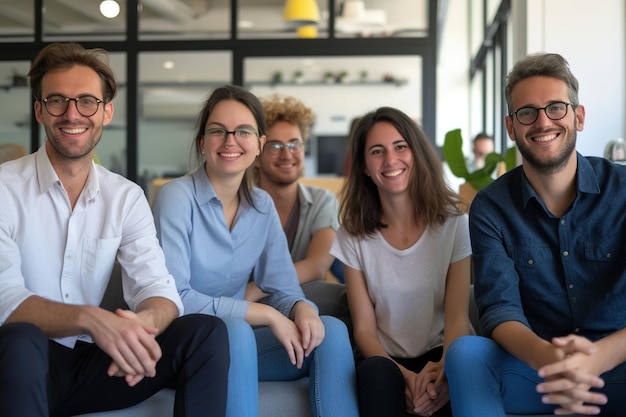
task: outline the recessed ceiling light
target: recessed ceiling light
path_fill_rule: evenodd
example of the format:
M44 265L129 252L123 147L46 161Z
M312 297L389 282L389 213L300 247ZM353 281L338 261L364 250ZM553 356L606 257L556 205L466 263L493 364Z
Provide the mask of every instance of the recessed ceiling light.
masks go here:
M108 18L114 18L118 16L120 12L120 7L116 0L105 0L100 3L100 11L102 15Z
M241 29L249 29L253 28L254 25L252 21L248 20L239 20L238 23L238 28Z
M164 61L163 66L164 69L173 69L175 67L175 63L172 61Z

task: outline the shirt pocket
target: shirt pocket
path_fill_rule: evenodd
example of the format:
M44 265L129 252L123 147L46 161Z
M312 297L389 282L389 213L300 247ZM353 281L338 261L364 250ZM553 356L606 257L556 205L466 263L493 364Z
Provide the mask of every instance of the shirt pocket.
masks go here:
M617 253L614 247L614 241L585 241L585 259L588 261L605 262L614 260Z
M81 274L83 279L94 282L102 282L107 281L110 277L119 246L121 241L121 237L103 239L91 239L87 238L83 239L82 251Z
M510 249L508 250L509 256L512 260L516 268L522 268L530 270L540 270L541 268L546 266L547 262L551 260L552 256L549 246L545 245L537 245L532 247L521 247Z
M519 285L524 299L545 299L547 295L552 294L558 290L559 280L551 279L546 279L546 277L554 277L558 275L555 269L556 264L549 246L538 244L531 247L520 247L509 250L509 255L514 263L520 278Z

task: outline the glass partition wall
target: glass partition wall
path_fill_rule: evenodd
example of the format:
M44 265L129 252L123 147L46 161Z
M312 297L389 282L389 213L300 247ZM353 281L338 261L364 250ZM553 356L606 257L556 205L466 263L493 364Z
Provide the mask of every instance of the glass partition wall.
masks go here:
M27 74L29 62L44 45L56 41L76 41L87 47L102 47L110 52L112 65L120 83L120 91L114 102L115 114L96 151L102 164L145 186L154 177L180 175L188 170L196 116L203 102L217 85L232 83L245 86L260 96L277 92L298 96L314 109L318 121L313 132L320 143L331 143L335 139L345 137L350 118L380 105L396 105L422 123L433 142L435 137L436 27L441 0L364 0L301 0L316 3L318 13L308 21L286 22L284 12L287 0L86 0L4 0L0 15L0 91L6 98L0 102L0 142L17 141L26 144L30 151L36 150L45 138L32 113L32 100L28 87L13 87L12 73ZM318 143L309 156L309 175L322 174L329 170L317 164ZM115 3L112 11L100 8ZM333 144L328 149L342 149Z

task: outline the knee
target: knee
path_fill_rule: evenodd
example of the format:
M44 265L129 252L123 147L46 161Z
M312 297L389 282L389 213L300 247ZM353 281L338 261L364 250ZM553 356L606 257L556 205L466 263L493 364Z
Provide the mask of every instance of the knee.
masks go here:
M361 387L366 383L372 384L377 382L382 384L387 385L395 381L403 386L404 380L401 371L393 361L385 357L377 356L372 356L360 362L357 367L357 378Z
M451 343L447 351L444 365L446 374L458 372L462 373L466 370L468 366L474 366L484 362L488 356L488 351L494 342L487 338L479 336L462 336Z
M379 372L387 373L388 372L399 372L399 369L395 363L391 360L385 357L379 356L372 356L360 362L358 366L359 373L371 373L375 374Z
M0 327L0 357L1 369L6 370L10 367L25 369L47 364L48 352L48 339L44 332L38 327L32 324L20 322L7 324Z
M319 317L324 325L326 335L338 335L338 337L348 337L347 329L345 323L336 317L324 315Z
M227 330L230 347L230 352L231 358L237 358L237 361L242 361L247 362L252 360L256 361L257 352L255 335L253 330L249 323L240 318L224 317L223 320Z
M352 350L350 338L346 325L342 320L332 316L319 316L324 326L325 334L323 343L319 346L331 346L343 348L345 346L351 352Z

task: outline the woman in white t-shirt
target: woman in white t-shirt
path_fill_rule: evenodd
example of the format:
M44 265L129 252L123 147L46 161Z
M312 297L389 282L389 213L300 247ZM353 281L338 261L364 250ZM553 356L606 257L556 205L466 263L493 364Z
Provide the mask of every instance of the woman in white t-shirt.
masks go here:
M359 355L358 376L360 417L418 415L429 416L436 412L438 416L451 415L447 383L443 371L446 348L455 339L470 332L468 314L471 249L466 215L461 210L462 201L445 183L441 163L432 145L420 127L404 113L394 108L382 107L362 117L352 134L349 150L352 156L353 166L341 195L340 210L341 224L330 253L343 262L349 304L354 326L354 336Z

